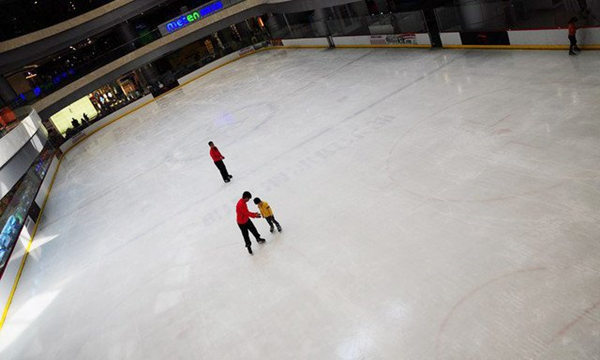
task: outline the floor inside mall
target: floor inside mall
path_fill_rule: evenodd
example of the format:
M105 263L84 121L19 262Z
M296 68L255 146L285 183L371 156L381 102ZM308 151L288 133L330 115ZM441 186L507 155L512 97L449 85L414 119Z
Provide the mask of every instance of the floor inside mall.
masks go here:
M565 51L442 50L401 49L265 50L228 65L175 90L96 133L65 155L58 173L0 339L1 359L566 359L600 359L600 241L600 56L592 51L570 58ZM248 254L236 222L235 205L245 190L269 203L284 231L271 234L264 219L253 220L266 244L253 244L254 256ZM216 142L234 179L225 185L209 155L208 141Z

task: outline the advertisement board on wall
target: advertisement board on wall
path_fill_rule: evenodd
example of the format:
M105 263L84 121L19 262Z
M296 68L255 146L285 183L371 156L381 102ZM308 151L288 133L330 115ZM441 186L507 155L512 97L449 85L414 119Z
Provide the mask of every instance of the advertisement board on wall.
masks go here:
M416 35L415 33L401 33L403 34L379 35L371 35L370 39L371 45L402 45L406 44L415 45L417 44Z

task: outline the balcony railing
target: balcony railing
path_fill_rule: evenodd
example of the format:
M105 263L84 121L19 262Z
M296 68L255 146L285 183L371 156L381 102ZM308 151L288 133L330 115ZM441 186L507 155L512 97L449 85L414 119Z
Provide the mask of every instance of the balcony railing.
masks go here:
M67 67L52 74L37 74L37 84L32 90L20 94L8 105L12 108L16 108L33 103L46 96L71 83L91 72L157 40L162 37L167 36L176 31L165 31L167 24L174 21L183 24L181 17L186 17L191 12L186 12L179 17L168 21L157 28L143 34L132 40L120 43L108 50L104 51L100 54L83 58ZM205 15L198 19L204 19L245 0L216 0L191 11L193 20L195 10L200 14L200 10L208 8L214 10L202 13ZM219 7L214 7L216 3ZM179 28L187 26L187 24Z

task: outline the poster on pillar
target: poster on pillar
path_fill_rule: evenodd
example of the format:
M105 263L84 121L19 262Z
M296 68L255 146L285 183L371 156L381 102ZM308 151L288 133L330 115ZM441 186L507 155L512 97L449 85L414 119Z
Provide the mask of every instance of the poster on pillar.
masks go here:
M371 35L370 39L371 45L417 45L416 34L414 33L401 33L403 34L381 35Z

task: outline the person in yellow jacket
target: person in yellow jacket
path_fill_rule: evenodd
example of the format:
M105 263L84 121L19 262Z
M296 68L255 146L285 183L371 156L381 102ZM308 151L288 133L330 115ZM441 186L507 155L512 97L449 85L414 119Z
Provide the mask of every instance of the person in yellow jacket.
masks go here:
M276 226L278 231L281 233L282 229L279 223L275 220L272 209L271 208L267 202L261 201L261 199L257 197L255 198L254 199L254 203L257 205L262 217L266 219L270 227L270 232L273 233L274 231L274 225Z

